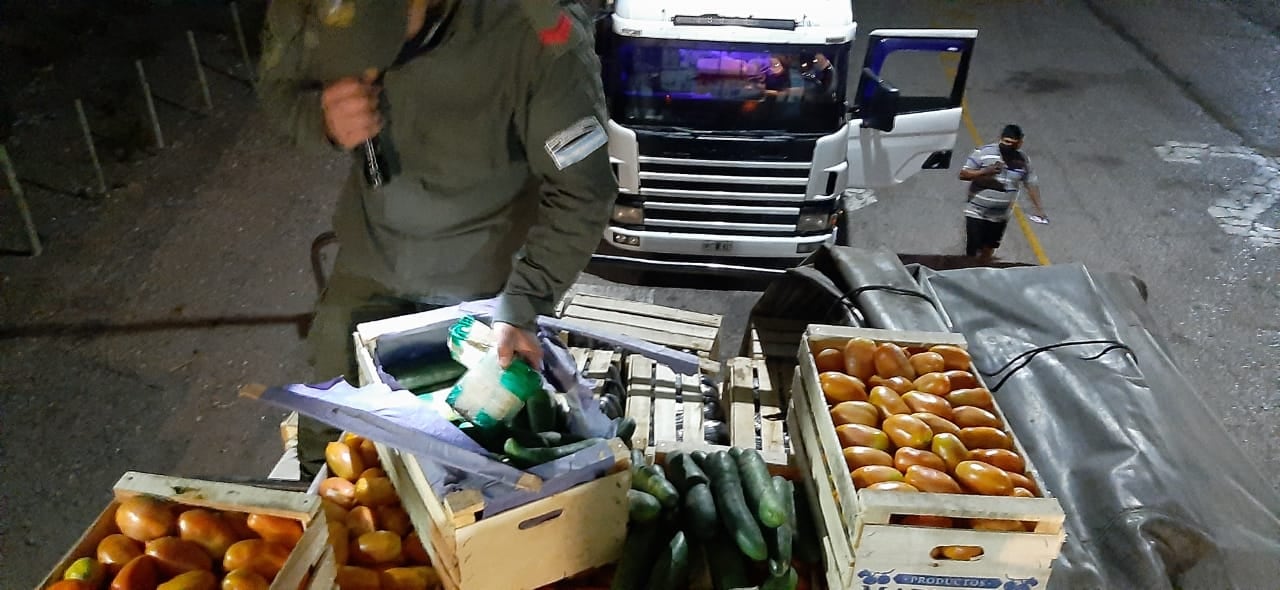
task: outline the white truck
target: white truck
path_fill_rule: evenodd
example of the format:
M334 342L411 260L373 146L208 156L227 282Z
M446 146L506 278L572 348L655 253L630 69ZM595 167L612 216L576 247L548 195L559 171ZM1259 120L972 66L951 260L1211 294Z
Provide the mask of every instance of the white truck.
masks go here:
M961 120L961 103L976 30L876 30L870 33L862 67L849 68L857 28L849 0L617 0L600 11L596 31L610 113L608 150L621 187L611 220L592 262L595 267L631 266L650 270L736 273L781 272L825 244L846 243L841 221L845 189L893 186L923 169L948 169Z

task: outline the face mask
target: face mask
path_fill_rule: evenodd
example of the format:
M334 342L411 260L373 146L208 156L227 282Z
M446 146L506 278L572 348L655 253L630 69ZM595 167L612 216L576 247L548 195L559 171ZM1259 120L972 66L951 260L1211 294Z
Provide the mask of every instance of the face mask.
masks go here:
M1019 154L1018 149L1011 146L1000 144L999 149L1002 157L1007 160L1017 158Z

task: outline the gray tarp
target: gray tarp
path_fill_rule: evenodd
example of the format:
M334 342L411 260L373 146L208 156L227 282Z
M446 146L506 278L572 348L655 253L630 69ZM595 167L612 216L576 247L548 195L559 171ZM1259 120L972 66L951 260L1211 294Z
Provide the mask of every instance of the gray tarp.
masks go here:
M1079 265L1013 269L921 270L923 289L935 295L955 329L965 335L979 367L989 371L1029 349L1071 340L1108 339L1125 343L1134 355L1116 349L1095 360L1082 360L1106 347L1096 345L1044 352L1014 374L996 394L1008 420L1066 513L1068 536L1061 556L1053 566L1051 589L1280 588L1280 498L1223 428L1219 418L1184 378L1162 343L1143 326L1151 325L1138 286L1129 276L1092 274ZM993 387L1001 375L987 380Z

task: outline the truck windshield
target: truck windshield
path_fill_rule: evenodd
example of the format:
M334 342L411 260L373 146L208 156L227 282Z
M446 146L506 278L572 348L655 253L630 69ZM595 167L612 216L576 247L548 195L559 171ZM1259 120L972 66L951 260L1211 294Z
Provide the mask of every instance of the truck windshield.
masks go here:
M623 125L690 128L704 130L778 131L800 133L831 132L843 123L847 45L810 46L798 45L765 45L623 38L615 45L614 66L608 80L612 117Z

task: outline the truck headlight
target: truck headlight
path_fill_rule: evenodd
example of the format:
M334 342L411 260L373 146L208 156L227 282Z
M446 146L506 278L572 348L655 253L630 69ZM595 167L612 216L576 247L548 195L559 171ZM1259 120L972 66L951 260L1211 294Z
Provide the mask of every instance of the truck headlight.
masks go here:
M642 225L644 221L644 208L615 204L612 215L612 220L617 223L627 225Z
M810 232L827 231L835 226L838 216L835 212L806 209L802 209L797 222L797 231L803 233Z

